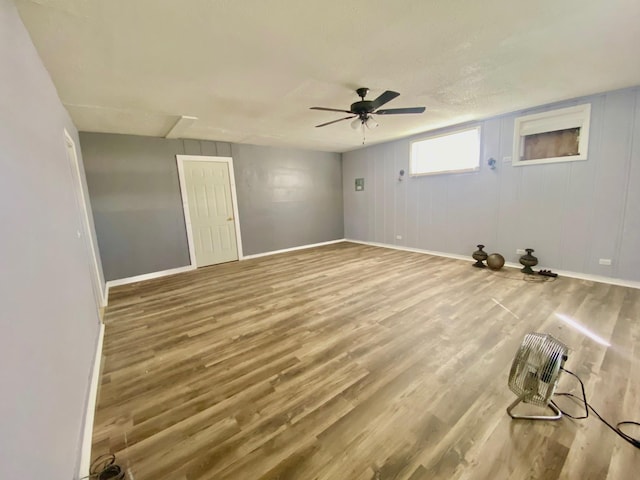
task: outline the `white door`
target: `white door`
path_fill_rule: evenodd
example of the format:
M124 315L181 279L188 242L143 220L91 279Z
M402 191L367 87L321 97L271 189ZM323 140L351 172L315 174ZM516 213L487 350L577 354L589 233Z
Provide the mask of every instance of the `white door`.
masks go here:
M196 262L198 267L238 260L234 212L232 199L230 178L228 164L224 162L208 161L183 161L184 181L186 189L190 226L192 239Z

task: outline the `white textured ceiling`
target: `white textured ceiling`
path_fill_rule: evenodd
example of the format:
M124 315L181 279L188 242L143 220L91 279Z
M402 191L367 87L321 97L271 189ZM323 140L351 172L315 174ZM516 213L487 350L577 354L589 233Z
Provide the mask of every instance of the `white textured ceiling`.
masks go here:
M63 100L79 130L157 136L164 136L182 114L199 118L186 131L183 137L343 152L362 146L361 132L351 129L348 121L316 129L314 125L340 118L342 114L308 110L311 105L345 109L357 99L355 87L369 87L371 100L388 88L402 93L385 108L427 106L424 115L379 116L379 128L367 132L368 145L427 130L564 99L640 84L640 0L321 0L17 0L18 9Z

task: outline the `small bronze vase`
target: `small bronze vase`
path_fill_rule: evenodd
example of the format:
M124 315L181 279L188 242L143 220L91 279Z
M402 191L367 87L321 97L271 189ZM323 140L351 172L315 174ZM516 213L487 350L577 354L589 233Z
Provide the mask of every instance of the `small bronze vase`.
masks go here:
M486 265L482 262L487 259L488 255L484 250L483 252L484 245L477 245L478 249L478 250L473 253L472 256L476 261L477 262L473 264L474 267L481 268L486 268Z
M524 250L528 253L520 257L519 261L523 266L521 272L528 274L534 274L534 271L530 268L538 264L538 259L531 254L535 251L532 249L528 248Z

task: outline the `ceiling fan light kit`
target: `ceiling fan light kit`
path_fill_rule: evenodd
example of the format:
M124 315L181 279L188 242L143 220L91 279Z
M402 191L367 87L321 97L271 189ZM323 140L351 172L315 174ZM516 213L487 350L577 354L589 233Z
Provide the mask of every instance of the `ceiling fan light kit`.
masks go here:
M369 88L361 87L356 90L357 95L361 98L359 101L352 103L348 110L344 110L324 107L309 107L313 110L329 111L349 114L349 116L317 125L315 127L322 127L345 120L354 119L351 123L352 129L357 129L361 126L371 129L378 127L378 123L372 115L420 114L423 113L426 107L395 108L397 109L379 109L384 105L400 95L398 92L388 90L384 92L374 100L364 100L369 91Z

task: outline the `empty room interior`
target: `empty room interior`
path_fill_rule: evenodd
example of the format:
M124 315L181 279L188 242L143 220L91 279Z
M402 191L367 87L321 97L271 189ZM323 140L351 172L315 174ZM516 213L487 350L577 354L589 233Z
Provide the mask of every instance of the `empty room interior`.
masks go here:
M0 478L187 480L633 479L640 469L640 157L640 2L523 1L243 1L0 0L0 187L1 203Z

